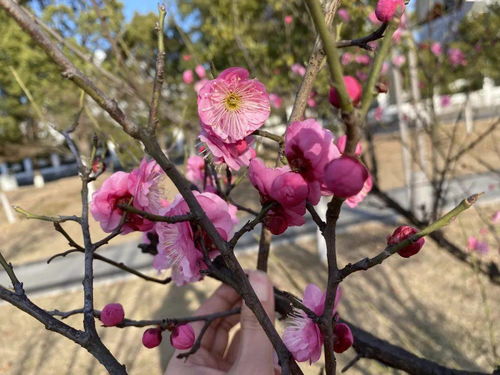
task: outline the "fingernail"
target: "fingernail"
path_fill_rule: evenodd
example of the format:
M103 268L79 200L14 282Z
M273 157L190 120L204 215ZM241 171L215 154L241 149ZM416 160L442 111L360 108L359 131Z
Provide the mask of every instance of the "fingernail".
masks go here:
M269 299L269 291L270 291L268 279L265 273L258 271L256 271L249 274L250 282L256 294L260 301L264 302Z

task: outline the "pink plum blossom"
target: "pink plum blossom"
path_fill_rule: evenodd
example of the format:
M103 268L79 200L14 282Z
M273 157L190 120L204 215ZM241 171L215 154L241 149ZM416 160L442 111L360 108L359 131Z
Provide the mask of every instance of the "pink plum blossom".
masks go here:
M397 11L402 12L405 10L405 4L404 0L379 0L376 6L375 13L378 20L382 22L389 22L393 17Z
M309 193L308 184L300 174L295 172L290 171L279 176L272 182L271 193L272 197L284 207L296 206L306 201Z
M369 65L371 61L371 57L365 54L361 54L363 55L356 55L355 58L354 57L356 63L364 65Z
M205 79L204 79L197 81L194 85L194 89L197 94L199 94L200 91L209 80Z
M283 337L283 341L296 360L300 362L309 361L311 363L318 361L321 355L324 338L317 324L302 311L300 311L297 316L293 318L290 326L286 328ZM303 304L311 310L317 315L322 315L324 311L326 295L322 292L320 288L314 284L308 284L304 292ZM334 305L333 315L335 315L338 303L341 297L341 290L337 289Z
M336 158L340 157L340 152L337 147L333 142L334 137L330 131L323 128L315 119L307 119L303 121L293 122L288 128L285 134L285 154L289 162L292 169L302 175L309 185L309 195L308 199L311 204L317 204L320 198L321 183L324 176L324 169L328 162Z
M272 93L268 95L270 100L271 106L277 109L281 107L283 102L283 100L279 95Z
M451 97L448 95L442 95L440 99L440 103L442 107L446 107L450 105L451 103Z
M356 78L349 76L344 76L344 83L346 87L347 92L352 101L354 105L358 104L361 98L362 92L362 87ZM331 87L329 94L329 100L332 105L340 109L340 99L336 87Z
M481 241L476 238L477 237L471 236L468 239L467 248L472 251L474 251L482 255L486 254L488 253L490 249L488 243L485 241Z
M433 42L430 48L430 51L436 56L440 56L442 55L443 51L441 43L437 42Z
M214 162L217 164L226 163L232 170L238 170L243 166L248 166L252 158L255 157L255 151L251 146L254 140L252 136L248 136L233 143L225 143L219 138L203 130L202 131L199 137L201 142L205 143L214 156Z
M233 143L243 139L262 126L270 114L270 101L264 85L257 80L249 79L249 73L245 68L233 67L225 70L215 79L207 82L198 93L198 112L203 128L209 133L218 137L224 142Z
M368 74L365 72L361 71L357 71L356 74L356 78L360 81L364 81L368 78Z
M336 143L339 152L343 154L345 151L345 149L347 141L347 136L345 135L341 135L343 136L338 137L335 143ZM355 151L355 155L359 156L362 152L362 147L360 143L359 142L356 146Z
M142 339L142 342L145 347L149 349L159 346L162 340L162 330L159 328L149 328L144 331Z
M497 211L492 215L491 220L493 224L497 224L500 223L500 211Z
M190 61L192 57L191 55L183 55L182 58L184 61Z
M193 345L195 341L195 336L193 328L190 324L183 324L177 326L173 329L171 333L170 338L171 345L177 349L182 350L190 349Z
M397 55L392 58L392 64L397 67L400 67L405 64L406 60L405 56L403 55Z
M104 326L115 326L119 324L124 320L125 314L123 307L120 303L111 303L106 305L105 305L101 312L99 317Z
M315 91L311 91L309 94L307 101L307 105L312 108L316 107L317 103L315 99L316 93Z
M293 16L289 15L288 15L284 17L284 20L285 24L289 25L290 24L293 22Z
M342 8L337 11L338 16L345 22L349 22L351 18L349 13L347 9Z
M291 181L294 178L287 177L285 180L279 181L280 176L290 173L290 168L287 166L279 168L269 168L265 166L262 160L256 158L251 160L249 167L248 174L249 179L254 186L260 193L261 202L263 205L273 201L280 203L289 201L292 202L300 202L294 206L285 206L281 204L269 210L264 220L264 224L273 234L277 235L282 233L290 226L302 226L305 222L304 215L306 211L306 202L304 198L303 184L300 188L300 181L294 180L295 187L299 187L295 193L299 196L295 198L293 190L281 191L273 190L277 187L282 187L287 178Z
M376 14L375 11L372 11L368 16L369 21L374 24L376 25L380 25L382 22L378 19Z
M330 161L325 167L324 174L324 183L327 189L336 196L342 198L348 198L354 196L360 192L369 176L369 173L365 166L357 159L353 157L345 155L340 156L342 157Z
M394 32L392 36L392 40L396 43L400 43L402 37L403 31L404 30L400 27L398 27L395 32Z
M194 81L194 75L192 70L185 70L183 73L182 78L184 83L188 84L192 84Z
M133 196L129 189L129 173L121 172L122 171L113 173L94 194L90 206L90 211L95 220L99 222L101 227L104 232L109 233L116 229L120 223L124 214L123 210L118 207L121 204L131 204L133 201ZM126 234L135 231L147 231L151 229L154 224L138 215L132 214L127 214L126 220L122 227L122 234Z
M161 214L169 203L164 198L164 192L161 185L166 175L154 159L149 161L144 158L141 162L139 168L134 169L129 175L128 182L128 188L134 198L133 203L134 207L155 214Z
M383 75L387 73L389 69L389 64L386 62L384 62L382 66L381 73Z
M347 65L353 61L353 55L350 53L348 52L346 52L341 55L341 64L343 65Z
M306 69L303 65L296 63L291 66L291 70L292 72L301 76L304 76L306 72Z
M349 207L353 208L363 201L371 190L373 186L373 183L371 175L369 175L364 184L360 192L353 196L349 197L346 199L346 203Z
M211 242L204 232L200 230L195 232L193 228L189 222L170 223L158 222L155 228L159 236L158 253L154 258L153 265L158 270L172 268L172 278L176 285L183 285L187 283L197 281L202 278L200 271L206 268L199 242L203 241L211 259L218 255L219 251ZM227 203L215 194L207 192L201 193L192 191L198 202L214 225L218 232L224 240L228 240L232 233L234 227L238 222L236 215L237 208ZM167 216L183 215L189 212L188 205L182 196L178 195L174 201L168 208L165 214Z
M448 51L448 57L449 61L452 66L457 66L461 65L463 66L467 65L467 61L466 61L464 53L458 48L450 48Z
M206 76L206 71L203 65L200 64L195 67L195 71L198 76L200 79L204 79Z
M391 246L397 244L418 233L418 230L412 227L408 226L398 226L391 235L387 237L387 245ZM408 245L402 249L397 252L402 257L407 258L416 254L421 250L425 243L425 238L421 237L416 241Z
M205 161L203 157L197 155L193 155L188 158L186 166L186 178L191 182L197 186L201 191L206 191L214 193L216 192L215 184L213 178L210 174L205 175Z

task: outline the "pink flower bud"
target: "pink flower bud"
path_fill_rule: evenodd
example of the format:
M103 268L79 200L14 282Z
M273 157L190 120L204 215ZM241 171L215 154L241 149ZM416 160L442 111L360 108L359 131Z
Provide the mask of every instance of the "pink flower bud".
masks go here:
M194 79L194 76L192 70L188 70L184 71L182 76L183 80L184 83L189 84L193 83Z
M342 8L337 11L338 16L345 22L349 22L351 18L349 13L347 9Z
M379 0L376 7L375 12L378 20L382 22L388 22L391 20L398 9L398 7L402 13L405 9L405 5L404 0Z
M121 323L124 319L125 313L122 305L118 303L112 303L106 305L102 310L100 315L100 319L105 326L115 326Z
M143 332L142 342L145 347L150 349L159 346L162 340L162 330L159 328L150 328Z
M335 337L334 344L334 351L337 353L341 353L345 351L353 345L354 340L353 335L348 325L343 323L338 323L335 325L334 332Z
M366 180L369 176L369 172L363 164L355 158L344 155L339 158L333 160L326 165L324 181L327 188L336 196L342 198L347 198L358 194L362 189Z
M359 100L361 99L362 91L362 87L356 78L349 76L345 76L344 81L348 95L349 95L354 105L358 104ZM331 104L335 107L340 108L340 98L336 88L332 87L329 94L329 100Z
M204 65L198 65L195 67L195 71L197 75L198 75L200 79L204 79L206 75L206 72L204 67L202 66Z
M193 328L190 324L183 324L177 326L172 330L170 338L171 345L177 349L183 350L188 349L192 347L195 341L195 336Z
M287 24L291 24L293 21L293 17L290 15L288 15L284 17L284 22Z
M412 227L408 226L399 226L391 235L387 237L387 244L390 246L397 244L406 239L412 236L418 232L418 230ZM425 243L425 238L422 237L413 243L409 245L398 251L398 254L403 257L407 258L418 253Z
M286 207L298 205L306 200L309 193L308 184L300 174L295 172L286 172L275 179L272 185L271 192L271 197L282 205Z

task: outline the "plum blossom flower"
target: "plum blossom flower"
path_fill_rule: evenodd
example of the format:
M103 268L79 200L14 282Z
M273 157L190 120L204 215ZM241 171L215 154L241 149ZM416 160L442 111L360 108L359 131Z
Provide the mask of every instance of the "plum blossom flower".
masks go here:
M376 6L375 13L378 20L382 22L389 22L393 17L397 11L403 12L405 9L405 4L404 0L379 0Z
M289 25L290 24L293 22L293 16L289 15L288 15L284 17L284 20L285 24Z
M324 338L317 324L302 311L299 311L297 317L293 318L290 326L286 328L283 337L283 341L294 357L296 361L303 362L308 360L311 363L318 361L321 355ZM304 293L303 304L311 310L317 315L322 315L324 311L325 305L326 294L322 292L320 288L314 284L310 284L306 286ZM333 315L336 315L337 306L341 297L341 289L338 287L334 304ZM343 341L342 350L346 346ZM347 331L342 337L347 336Z
M142 339L142 342L145 347L149 349L159 346L162 340L162 332L161 328L149 328L144 331Z
M373 187L373 183L371 175L368 175L368 178L366 179L360 192L353 196L349 197L346 199L346 203L349 207L354 208L365 199L368 194L372 189Z
M375 25L380 25L382 22L378 19L376 14L375 11L372 11L368 16L369 21Z
M100 317L99 317L104 326L110 327L111 326L115 326L119 324L124 320L125 314L123 306L119 303L112 303L105 305L101 312Z
M450 48L448 51L448 57L449 61L452 66L458 66L460 65L465 66L467 65L467 61L463 52L458 48Z
M343 65L347 65L353 61L353 55L350 53L348 52L346 52L341 55L341 64Z
M158 252L153 261L153 267L159 270L172 268L172 279L176 285L183 285L187 283L197 281L202 278L200 271L206 268L200 243L203 241L211 259L218 255L219 251L202 230L195 231L189 222L171 223L158 222L155 227L159 237ZM192 191L198 202L214 225L218 232L224 240L228 240L238 220L236 216L236 207L227 203L215 194L207 192L201 193ZM172 216L185 214L189 212L188 205L182 196L178 195L174 201L168 208L165 215Z
M95 220L99 222L101 227L104 232L109 233L116 229L120 223L124 214L123 210L119 208L119 204L130 204L135 200L129 188L129 179L130 173L120 172L113 173L94 194L90 206L90 211ZM155 224L138 215L132 214L127 214L126 220L122 227L121 234L126 234L135 231L149 231ZM140 209L145 208L139 204L134 205Z
M345 22L349 22L351 18L349 13L347 9L342 8L337 11L338 16Z
M356 63L364 65L369 65L371 61L371 57L365 54L361 54L363 55L356 55L355 58L354 57Z
M381 73L383 75L387 73L389 69L389 64L386 62L384 62L382 66Z
M430 51L436 56L440 56L442 55L443 51L441 43L437 42L433 42L430 48Z
M225 69L216 79L207 82L198 93L198 113L202 124L202 128L209 133L218 137L224 142L233 143L243 139L262 126L270 114L270 104L269 97L263 84L256 80L249 78L249 73L246 69L238 67Z
M342 155L342 156L329 162L326 166L324 172L324 184L329 191L338 197L347 198L357 195L363 188L369 176L369 173L367 169L357 158L346 155Z
M194 89L197 94L199 94L199 92L207 82L210 82L206 79L204 79L197 81L194 85Z
M291 70L292 72L301 76L304 76L306 72L306 69L303 65L296 63L291 66Z
M251 160L248 172L248 176L251 182L260 194L261 202L263 205L272 201L276 201L281 204L269 210L264 220L264 224L273 234L277 235L282 233L290 226L302 226L305 222L304 215L306 211L306 203L305 198L309 193L304 194L304 185L300 180L290 176L290 168L287 166L279 168L267 168L261 159L256 158ZM282 190L287 183L294 183L289 188ZM299 203L295 205L286 206L286 202Z
M195 335L192 326L188 323L189 324L184 324L176 326L172 331L170 337L170 341L172 346L180 350L184 350L188 349L192 347L195 341Z
M191 182L197 186L201 191L206 191L214 193L216 192L215 184L213 178L210 174L205 175L205 161L203 157L197 155L193 155L188 158L186 165L186 178Z
M214 156L214 162L217 164L226 163L232 170L238 170L243 166L248 166L252 158L255 157L255 151L251 146L254 140L252 136L248 136L233 143L225 143L219 138L203 130L202 131L199 137L201 142L205 143Z
M356 78L349 76L344 76L344 83L346 87L347 92L352 101L354 105L357 105L361 98L362 92L362 87ZM340 107L340 97L335 87L331 87L329 94L329 100L332 105L338 108Z
M307 105L312 108L316 107L317 103L315 99L316 93L315 91L311 91L309 94L307 101Z
M277 109L281 107L283 102L283 100L279 95L272 93L268 95L270 100L271 106Z
M206 71L203 65L200 64L195 67L195 71L198 76L200 79L204 79L206 76Z
M451 97L448 95L442 95L440 99L440 103L442 107L446 107L450 105L451 103Z
M405 56L403 55L397 55L392 58L392 64L397 67L400 67L405 64L406 60Z
M163 181L166 176L162 169L155 160L148 161L144 158L141 162L139 168L134 169L129 175L128 182L128 188L134 198L133 203L134 207L155 214L161 214L169 202L164 198L164 191L161 186Z
M495 224L500 223L500 211L497 211L492 215L491 220L494 225Z
M474 251L482 255L486 254L488 253L490 249L488 244L487 241L481 241L476 238L477 237L471 236L468 239L467 248L472 251Z
M193 71L191 70L185 70L182 75L183 82L186 84L189 84L193 83L194 79Z
M321 195L321 185L324 175L324 169L327 163L336 158L340 157L340 153L337 147L333 142L334 137L330 131L323 128L315 119L307 119L303 121L293 122L288 128L285 135L285 154L293 171L300 173L309 186L309 192L308 201L314 205L318 203Z

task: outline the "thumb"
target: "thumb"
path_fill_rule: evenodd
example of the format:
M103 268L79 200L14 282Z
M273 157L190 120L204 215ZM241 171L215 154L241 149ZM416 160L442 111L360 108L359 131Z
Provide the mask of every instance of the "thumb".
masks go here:
M238 356L235 362L234 368L237 374L274 374L274 365L273 356L274 350L271 343L254 314L244 302L242 305L240 321L241 325L241 341ZM249 280L252 286L271 321L274 323L274 298L273 287L268 277L265 273L258 271L251 271L249 274Z

